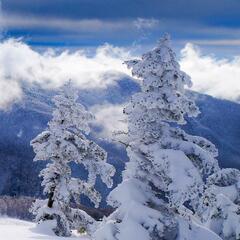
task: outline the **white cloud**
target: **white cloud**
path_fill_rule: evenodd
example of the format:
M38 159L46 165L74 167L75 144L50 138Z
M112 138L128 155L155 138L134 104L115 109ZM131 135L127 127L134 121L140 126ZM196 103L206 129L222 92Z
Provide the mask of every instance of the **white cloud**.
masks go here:
M20 86L19 86L18 82L13 81L10 79L0 79L0 109L4 109L10 106L15 102L19 101L21 99L22 95L22 91Z
M197 91L211 95L215 97L236 101L240 101L240 55L231 60L227 59L217 59L211 55L202 55L199 49L191 44L187 44L183 50L181 51L182 57L180 62L182 69L186 72L192 77L193 85L192 89Z
M145 18L138 18L133 22L137 29L141 30L144 29L142 30L148 29L152 29L158 26L159 24L159 20L153 18L149 19Z
M113 20L91 19L79 19L57 18L48 18L32 16L26 15L27 16L19 15L15 15L7 12L3 12L2 17L2 23L6 29L23 29L36 28L56 30L65 31L75 33L95 33L93 34L102 33L107 34L114 33L121 31L121 34L128 34L136 30L146 30L153 29L159 26L159 20L152 18L123 19Z
M109 45L105 45L98 47L92 56L82 50L71 52L65 51L59 54L57 54L52 50L42 53L37 52L24 43L14 40L8 40L1 43L0 44L0 108L4 108L13 102L21 100L22 94L21 87L22 83L36 83L46 88L56 88L60 86L66 81L70 79L82 88L103 88L111 84L113 84L125 74L129 73L128 69L121 63L125 60L129 58L130 54L127 50Z
M197 45L201 45L218 46L240 46L240 40L238 39L215 39L217 40L209 39L202 39L198 40L194 40L191 42Z
M124 105L115 105L107 103L107 104L96 105L89 110L94 113L97 125L98 125L104 128L103 129L100 134L101 137L111 139L112 137L112 133L115 131L127 131L127 125L125 121L124 122L125 117L123 113L123 111Z
M117 31L126 29L126 24L132 28L134 26L133 21L123 20L115 21L111 21L96 19L84 19L76 20L61 18L48 18L28 16L16 15L9 14L7 13L3 13L3 21L4 27L8 29L15 28L21 28L19 29L28 28L36 28L55 29L68 31L75 32L90 32L94 33L104 31Z

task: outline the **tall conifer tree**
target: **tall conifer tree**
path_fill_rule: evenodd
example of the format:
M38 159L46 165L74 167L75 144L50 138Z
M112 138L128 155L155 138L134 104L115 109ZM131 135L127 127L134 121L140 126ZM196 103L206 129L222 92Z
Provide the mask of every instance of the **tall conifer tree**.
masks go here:
M214 233L196 224L193 218L193 213L199 209L199 199L203 193L207 177L219 169L218 164L215 158L218 153L214 145L207 140L201 137L189 135L177 126L185 123L185 117L196 117L199 111L191 97L185 91L185 86L191 87L191 78L181 70L170 44L169 36L165 35L159 42L157 47L143 55L142 58L125 62L132 71L132 75L141 80L141 92L135 94L124 110L128 120L128 131L126 143L129 161L123 174L123 182L111 192L108 201L116 210L113 214L106 218L95 234L96 240L153 240L166 239L170 240L179 239L195 239L196 235L210 239L219 239Z

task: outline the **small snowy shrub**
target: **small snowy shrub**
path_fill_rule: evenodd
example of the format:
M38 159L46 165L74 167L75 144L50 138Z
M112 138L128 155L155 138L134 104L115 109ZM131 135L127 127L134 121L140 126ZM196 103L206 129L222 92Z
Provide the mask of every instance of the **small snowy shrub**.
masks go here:
M222 169L215 173L211 175L208 179L207 183L207 187L201 200L202 200L201 211L202 209L201 215L203 219L207 224L208 227L220 236L225 240L240 240L240 176L240 171L236 169L228 168L226 169Z

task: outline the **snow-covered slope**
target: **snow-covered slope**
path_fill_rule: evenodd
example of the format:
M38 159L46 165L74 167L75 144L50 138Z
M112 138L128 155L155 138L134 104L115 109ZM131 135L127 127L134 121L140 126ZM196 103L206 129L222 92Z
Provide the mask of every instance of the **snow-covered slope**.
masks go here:
M90 240L87 236L76 234L78 233L73 233L73 236L68 238L56 236L49 228L49 226L45 227L44 226L40 227L36 227L35 223L4 217L0 217L0 239L3 240L59 240L63 240L65 239L72 240L76 239L81 240ZM188 237L187 239L201 240L203 239L210 240L209 236L211 236L211 240L221 240L218 236L204 228L199 226L195 224L191 230L189 230L188 226L185 226L186 222L182 221L180 225L180 235L177 240L182 240Z
M73 236L69 238L58 237L52 232L49 229L41 227L42 228L36 228L36 224L31 222L21 221L21 220L2 217L0 219L0 239L5 240L54 240L73 239L84 240L88 240L88 238L84 236L80 236L76 234L73 234Z
M39 171L42 167L41 163L33 163L34 154L29 144L30 140L43 130L51 116L51 98L56 93L42 90L36 87L25 87L26 98L21 103L16 105L10 110L6 112L0 112L0 190L0 194L40 196L40 182L38 176ZM219 157L220 164L225 167L235 167L240 168L240 104L214 98L209 96L195 93L197 103L202 112L197 119L190 119L188 125L184 127L187 132L207 138L217 145L220 154ZM120 104L124 104L130 97L135 92L139 90L138 84L131 80L123 79L116 84L105 89L99 89L85 90L80 92L80 99L83 104L89 107L101 104L110 104L114 106ZM117 169L117 173L114 179L116 184L121 178L121 172L124 167L124 162L128 160L125 151L121 148L111 143L104 141L99 142L107 151L109 156L109 160ZM99 180L98 187L104 195L107 195L108 189ZM74 168L76 174L80 173L86 176L82 169ZM101 132L101 129L96 130Z

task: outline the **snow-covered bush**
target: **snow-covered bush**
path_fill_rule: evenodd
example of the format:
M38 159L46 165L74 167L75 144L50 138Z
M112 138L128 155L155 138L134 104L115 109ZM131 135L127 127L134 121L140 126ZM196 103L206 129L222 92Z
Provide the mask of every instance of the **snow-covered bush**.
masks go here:
M132 71L132 75L142 80L141 91L133 96L130 102L124 110L128 120L128 135L122 138L126 143L129 161L123 174L123 182L109 194L108 203L117 209L116 211L103 221L94 236L98 240L129 240L136 239L140 240L175 239L219 239L217 235L200 225L197 219L193 219L193 213L199 209L199 199L203 193L207 177L219 169L218 164L215 158L218 153L214 145L205 138L189 135L177 126L185 123L185 116L194 117L198 115L199 111L194 102L185 92L185 86L191 87L191 81L188 75L181 71L175 55L170 46L169 36L165 35L160 41L156 48L142 56L142 58L125 62Z
M107 158L106 152L98 145L86 137L90 130L89 123L93 118L92 114L86 111L84 107L77 101L77 94L70 82L63 87L61 94L54 97L53 100L56 107L53 113L53 118L48 124L48 128L31 141L34 151L36 155L34 159L36 161L42 160L46 161L50 161L45 168L41 171L40 176L44 178L42 184L44 188L44 193L48 195L48 199L36 201L32 208L32 212L36 215L36 219L39 223L45 220L56 220L55 233L60 236L70 236L71 229L84 228L89 234L93 230L94 220L82 210L70 208L70 201L79 202L81 193L86 196L98 207L101 200L101 195L96 191L94 187L97 175L99 175L104 183L110 188L112 185L112 177L115 172L115 168L106 162ZM70 163L73 162L83 165L88 172L88 180L86 181L72 177Z
M240 171L236 169L223 169L211 175L208 179L206 189L202 198L202 203L201 208L202 212L201 215L207 226L221 237L226 240L240 240L240 176Z

